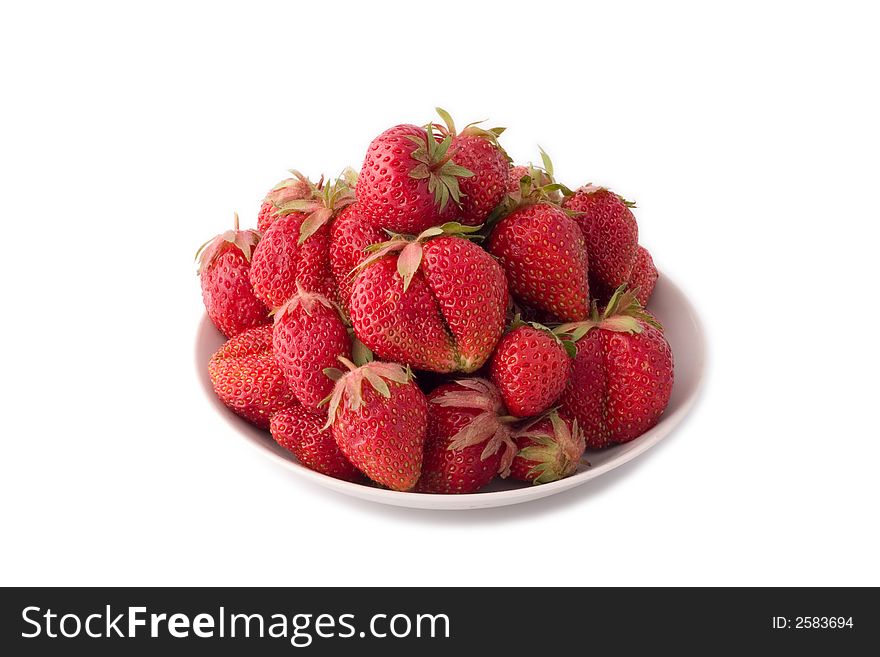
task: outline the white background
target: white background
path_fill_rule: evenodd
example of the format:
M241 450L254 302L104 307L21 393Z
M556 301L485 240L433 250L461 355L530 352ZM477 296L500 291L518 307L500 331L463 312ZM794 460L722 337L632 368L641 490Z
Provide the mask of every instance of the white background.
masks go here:
M0 14L2 285L2 457L0 461L0 584L222 585L439 584L880 584L878 525L878 225L878 41L869 3L692 3L482 3L445 0L442 4L322 3L106 3L4 5ZM199 243L229 226L234 208L252 225L262 195L292 166L314 175L358 165L371 138L396 122L425 122L439 103L463 122L484 117L510 128L503 141L515 159L534 158L538 142L552 154L560 178L572 186L593 180L637 200L641 235L660 268L688 292L706 324L710 351L708 378L695 411L673 436L636 461L575 491L526 505L479 512L429 512L381 507L320 490L260 456L212 410L197 381L192 347L203 308L191 259Z

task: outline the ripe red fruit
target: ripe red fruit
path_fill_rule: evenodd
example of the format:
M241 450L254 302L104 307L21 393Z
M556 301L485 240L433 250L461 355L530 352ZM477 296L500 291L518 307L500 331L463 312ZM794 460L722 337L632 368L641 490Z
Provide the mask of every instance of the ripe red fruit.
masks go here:
M264 325L247 330L226 342L212 357L208 366L209 374L215 393L228 408L262 429L268 429L272 414L281 409L297 403L274 356L272 349L272 326Z
M278 208L292 200L307 199L312 197L317 186L297 170L289 170L293 177L283 180L274 186L264 199L261 205L257 221L258 230L263 234L278 216Z
M507 285L503 270L493 258L477 245L460 236L476 229L451 223L427 230L412 241L399 236L384 244L364 264L364 268L355 280L350 301L350 313L354 330L359 339L380 358L407 363L416 368L437 372L474 372L487 361L503 331L507 305Z
M449 151L452 139L448 137L438 142L433 132L417 126L404 124L390 128L374 139L368 148L356 187L358 204L365 219L374 226L400 233L415 234L455 217L460 201L459 178L470 177L472 173L454 162Z
M639 245L628 288L637 290L637 299L642 307L646 307L659 277L659 275L652 258L648 250Z
M276 359L284 374L292 391L302 405L313 412L318 411L321 403L333 391L333 381L324 374L324 369L336 367L339 355L351 359L351 342L346 327L332 303L324 296L308 292L300 287L295 295L276 312L273 334L273 347Z
M551 411L548 415L540 418L515 434L514 439L520 450L515 457L511 466L510 476L514 479L540 484L552 482L573 475L585 450L584 436L576 420L572 421L562 416L555 411Z
M562 341L548 329L539 324L527 325L517 325L501 339L492 357L490 368L491 378L500 391L507 409L513 415L521 418L535 416L549 409L562 393L568 380L570 367L570 358Z
M293 453L302 464L311 469L331 477L353 482L360 482L364 477L344 456L337 445L330 431L322 430L324 419L299 406L293 406L278 411L271 416L270 430L273 437L278 444Z
M574 212L573 218L580 227L585 237L590 265L590 284L594 297L604 304L619 286L628 282L635 262L638 243L638 229L636 221L630 209L634 204L627 201L607 189L590 184L580 188L563 200L563 208Z
M326 427L331 425L334 439L348 460L374 481L394 490L405 491L413 488L420 477L427 420L427 402L423 393L413 381L409 370L395 363L370 362L358 368L347 359L339 358L350 371L344 373L337 371L327 373L337 378L329 404Z
M436 108L446 126L435 125L441 135L452 137L450 152L458 165L472 172L473 176L462 178L459 182L461 197L461 210L458 221L463 224L473 226L482 225L504 198L508 180L508 156L498 142L498 138L505 128L482 129L475 123L470 124L457 134L452 117L443 108Z
M236 212L234 229L217 236L201 247L196 256L199 263L198 269L205 308L214 325L227 337L232 337L247 329L269 322L268 310L255 294L249 278L252 253L259 240L259 234L252 230L239 230L239 220Z
M441 385L428 396L428 425L421 477L416 488L416 492L461 494L476 492L485 486L499 473L506 476L517 449L510 436L510 423L514 418L506 416L500 393L494 385L485 379L472 378Z
M279 215L267 230L254 253L251 271L251 279L256 295L270 307L277 308L294 295L297 282L308 290L333 298L335 294L335 284L330 265L330 232L328 223L338 211L354 201L354 195L346 181L341 178L330 185L314 188L312 197L308 199L293 199L282 204L277 211Z
M673 355L659 325L654 318L642 310L632 291L622 286L614 295L601 316L595 308L589 321L561 325L555 332L576 342L577 353L572 362L572 375L560 401L561 412L576 419L585 433L588 447L597 448L630 441L644 433L658 422L668 403L672 391L674 375Z
M557 206L544 202L523 205L498 222L490 236L487 250L501 262L506 273L512 294L516 300L539 311L543 311L562 321L576 321L585 318L589 312L588 260L583 236L577 225Z
M385 232L365 221L359 211L357 204L353 204L342 210L331 226L330 249L330 259L332 272L337 286L337 299L344 310L348 312L350 296L356 274L355 270L369 255L365 248L384 241L389 237Z

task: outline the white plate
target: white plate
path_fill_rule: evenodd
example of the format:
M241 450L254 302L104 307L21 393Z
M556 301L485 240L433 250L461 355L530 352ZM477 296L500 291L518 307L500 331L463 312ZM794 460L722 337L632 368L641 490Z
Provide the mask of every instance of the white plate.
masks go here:
M300 465L293 455L277 445L268 433L259 430L225 408L214 395L207 372L207 364L212 354L225 340L205 315L196 337L196 364L205 393L215 407L227 420L231 429L237 432L266 455L298 475L327 488L352 496L376 502L406 507L433 509L468 509L501 506L524 502L555 494L583 484L633 459L663 439L679 424L694 403L702 380L705 355L704 335L699 320L691 304L678 287L666 277L661 275L648 307L663 324L675 358L675 382L670 402L660 422L652 429L631 442L611 448L586 453L591 467L582 466L577 473L565 479L542 485L531 485L518 482L497 480L478 494L446 495L397 492L339 480L315 472Z

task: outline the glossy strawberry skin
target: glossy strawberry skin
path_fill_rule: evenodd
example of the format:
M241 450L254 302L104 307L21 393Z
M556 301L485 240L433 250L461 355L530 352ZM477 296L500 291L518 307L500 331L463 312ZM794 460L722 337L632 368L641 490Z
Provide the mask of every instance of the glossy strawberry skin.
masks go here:
M272 352L272 326L266 325L250 329L230 339L212 357L208 366L209 374L215 393L228 408L260 428L268 429L271 416L276 411L297 403Z
M457 450L448 449L455 435L483 411L478 409L441 406L430 401L448 392L466 390L456 383L448 383L438 387L428 395L428 420L421 476L415 492L453 494L475 493L490 483L498 472L502 457L501 449L482 460L481 456L486 443L484 442Z
M590 331L576 343L577 354L572 365L572 374L568 385L560 400L561 413L576 418L586 437L588 448L602 448L611 444L629 442L657 424L667 405L672 391L674 375L674 362L671 350L661 331L641 321L641 333L632 334L598 328Z
M501 339L493 355L490 367L491 379L501 392L506 407L512 415L523 418L537 415L549 409L562 393L568 380L570 367L570 359L564 348L556 338L547 331L527 326L518 326Z
M430 240L424 245L422 267L423 275L437 303L445 325L453 335L457 356L456 370L472 372L480 368L489 358L504 330L508 300L507 280L504 271L497 261L476 244L464 238L447 236Z
M462 195L461 210L458 220L462 224L475 226L484 223L490 214L499 204L505 196L508 180L508 164L506 156L500 148L484 137L474 135L462 134L455 137L452 142L451 149L456 163L472 172L474 176L460 179L459 185Z
M263 236L253 254L250 275L255 293L268 307L277 308L291 298L296 291L296 282L300 283L305 289L333 298L335 294L335 284L330 267L329 252L329 227L325 225L299 245L300 227L305 217L302 213L293 213L275 220Z
M434 196L428 187L428 180L413 178L410 174L419 163L410 156L418 145L409 137L417 137L423 140L428 139L426 129L413 125L404 124L390 128L374 139L368 148L356 187L358 205L363 216L374 227L388 229L397 233L416 234L432 226L441 224L453 218L459 208L451 201L441 210L435 203Z
M629 280L635 262L638 243L638 229L635 217L622 199L607 189L585 186L564 200L563 207L576 213L573 218L582 230L586 243L590 267L590 285L594 296L603 305L618 287Z
M274 204L267 200L264 200L261 205L257 219L257 228L261 233L265 233L278 216L278 212Z
M403 292L403 283L397 271L397 256L386 256L365 268L355 280L350 301L351 320L357 337L380 358L390 361L409 363L414 368L440 372L454 372L457 364L455 348L452 339L443 323L438 302L421 272L416 272L406 293Z
M330 263L337 289L337 301L347 311L356 273L354 269L369 255L365 250L368 246L385 241L389 237L386 233L365 221L359 211L358 206L354 204L343 209L331 226L330 251Z
M325 420L300 406L294 406L277 411L271 416L270 431L277 444L293 453L303 465L322 474L339 479L354 482L362 482L363 476L345 457L337 445L330 430L321 430Z
M250 264L242 252L232 244L228 244L201 273L200 278L203 299L206 310L214 325L227 337L232 337L246 330L269 322L268 310L265 305L255 294L250 281Z
M575 343L577 351L575 357L571 359L570 377L560 400L560 413L575 418L584 433L587 449L600 449L612 444L606 421L606 401L607 379L604 355L604 342L598 330L592 330Z
M503 265L512 295L522 303L539 311L544 311L561 321L579 321L586 318L589 307L588 259L583 236L577 225L558 207L544 203L522 206L503 219L491 232L487 250Z
M639 246L630 279L629 286L632 289L638 289L637 299L642 307L646 307L651 297L659 275L652 258L648 250L641 246Z
M421 266L415 273L406 292L398 270L397 254L386 256L367 266L356 279L350 301L350 315L355 332L361 341L382 359L407 363L416 368L441 373L457 371L472 372L480 368L488 359L503 330L508 302L506 279L499 264L477 245L463 238L447 236L429 240L423 247Z
M275 323L273 331L273 348L276 359L288 382L291 389L301 404L312 412L326 416L326 408L319 405L332 391L334 381L326 376L322 370L339 366L338 355L351 359L351 341L345 326L334 307L329 308L320 303L315 303L309 315L301 305L284 313Z
M345 404L340 406L332 426L332 432L337 444L347 459L372 480L393 490L406 491L414 487L420 477L427 424L427 400L416 384L411 381L405 384L388 382L391 398L385 398L369 385L363 386L364 405L355 412Z

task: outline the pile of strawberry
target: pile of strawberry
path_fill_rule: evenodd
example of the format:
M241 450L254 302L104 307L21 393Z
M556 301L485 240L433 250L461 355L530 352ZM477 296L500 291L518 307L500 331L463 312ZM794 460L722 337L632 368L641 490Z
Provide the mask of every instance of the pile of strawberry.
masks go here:
M398 125L385 131L370 143L359 175L347 168L337 180L313 182L298 172L275 186L261 205L257 231L235 228L206 243L197 255L204 303L212 322L230 339L213 355L208 368L216 394L232 411L265 430L309 468L344 480L375 483L401 492L464 493L477 492L497 476L544 484L573 474L586 451L633 440L657 423L669 400L673 382L673 356L659 324L646 309L658 275L649 253L639 245L633 205L605 188L587 184L574 191L554 181L552 165L542 150L542 166L513 166L498 139L503 130L470 125L458 133L447 112L437 109L444 124Z

